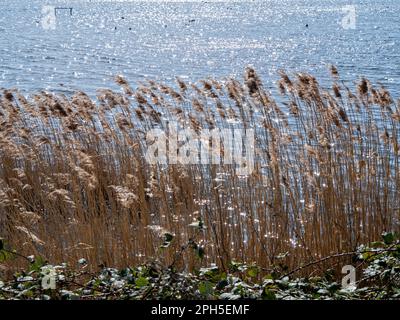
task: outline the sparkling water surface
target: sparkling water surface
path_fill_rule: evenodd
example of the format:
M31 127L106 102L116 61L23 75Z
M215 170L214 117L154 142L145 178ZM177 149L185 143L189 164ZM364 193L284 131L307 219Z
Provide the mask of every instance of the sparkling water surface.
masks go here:
M352 80L365 76L386 86L398 97L400 80L400 0L379 1L373 0L354 1L344 0L285 0L220 2L202 1L173 3L168 1L141 2L137 1L41 0L0 0L0 87L16 87L30 92L43 89L66 92L80 89L93 94L98 87L113 87L113 75L124 74L133 85L147 78L172 83L176 76L191 80L197 80L211 76L219 78L229 76L242 77L245 65L252 65L257 69L267 86L274 88L278 69L294 72L303 71L313 73L324 84L328 84L329 75L327 65L334 64L338 67L342 78ZM45 17L42 10L45 5L59 7L74 7L72 16L68 11L58 11L55 29L45 29L43 22ZM354 4L356 11L356 29L343 28L342 20L346 14L342 8Z

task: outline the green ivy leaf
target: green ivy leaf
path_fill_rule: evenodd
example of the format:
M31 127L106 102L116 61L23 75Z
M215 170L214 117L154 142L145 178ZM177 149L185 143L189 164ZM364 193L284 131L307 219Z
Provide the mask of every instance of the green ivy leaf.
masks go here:
M257 276L259 271L257 267L253 266L249 268L247 272L250 277L255 277Z
M362 259L366 261L367 261L372 257L374 256L372 252L365 252L361 254Z
M229 271L232 272L236 272L240 269L238 268L242 265L240 263L233 261L232 260L229 264Z
M204 281L199 284L199 291L201 295L206 296L207 296L213 293L213 285L211 282L207 281Z
M39 272L44 265L46 264L46 260L41 257L42 256L36 256L34 262L30 264L29 271L34 271Z
M392 244L394 242L395 238L394 234L392 233L388 233L386 232L382 234L382 238L383 238L385 244L388 245Z
M138 277L140 278L136 279L135 284L138 288L141 288L147 286L149 284L149 280L147 278L143 277Z
M263 299L268 300L276 300L276 296L274 292L266 288L263 290L262 297Z
M274 278L272 274L268 274L262 278L264 279L262 280L273 280Z

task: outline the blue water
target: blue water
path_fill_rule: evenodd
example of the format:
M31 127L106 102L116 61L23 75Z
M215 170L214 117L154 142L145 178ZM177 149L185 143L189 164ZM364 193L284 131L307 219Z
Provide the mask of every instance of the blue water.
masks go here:
M189 3L118 1L0 0L0 87L17 87L27 91L45 89L68 92L79 88L93 94L98 87L109 87L113 85L112 77L116 74L124 74L133 85L146 78L172 82L176 76L192 80L208 77L242 76L245 65L252 65L258 70L267 86L273 87L277 76L276 71L282 68L290 72L303 71L314 73L322 83L328 83L327 64L336 64L343 79L354 80L363 75L386 86L399 97L400 71L400 0L379 1L375 0L354 1L350 0L285 0L227 2L199 1ZM44 5L73 7L72 17L67 10L58 13L54 30L46 30L42 24L43 15L41 11ZM344 29L341 22L345 14L341 9L347 5L356 5L356 29Z

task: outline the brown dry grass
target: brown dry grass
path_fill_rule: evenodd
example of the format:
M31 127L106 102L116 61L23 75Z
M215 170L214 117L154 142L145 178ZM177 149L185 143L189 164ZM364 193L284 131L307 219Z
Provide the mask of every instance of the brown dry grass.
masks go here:
M99 90L96 102L82 92L77 92L71 97L44 92L36 93L27 98L15 90L6 90L0 97L0 236L21 253L40 255L53 263L67 262L74 266L79 258L85 257L93 268L101 264L114 267L132 265L153 259L185 269L216 263L225 269L231 260L254 262L266 269L282 261L276 257L281 253L290 252L283 260L290 268L337 252L352 251L359 244L379 239L382 231L399 230L400 195L399 138L400 106L383 87L374 87L367 79L362 79L353 93L340 79L336 69L332 67L333 87L329 90L322 89L312 75L298 74L291 78L281 71L279 104L263 87L255 71L248 68L243 82L232 79L221 81L210 79L191 84L178 79L176 88L151 81L141 83L135 91L122 76L115 78L122 91ZM164 129L170 119L199 132L203 129L243 127L256 129L255 150L256 154L255 171L247 177L236 176L233 165L150 165L143 159L150 141L146 141L146 132L154 128ZM205 248L205 255L202 261L190 250L181 250L191 239ZM201 231L187 226L200 216L207 227ZM175 235L170 247L160 248L166 231ZM11 263L15 268L25 262L17 259Z

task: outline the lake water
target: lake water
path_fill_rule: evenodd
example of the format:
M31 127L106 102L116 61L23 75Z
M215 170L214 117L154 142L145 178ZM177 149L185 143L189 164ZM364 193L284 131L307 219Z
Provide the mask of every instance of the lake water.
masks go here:
M188 3L121 1L0 0L0 87L16 87L29 91L48 89L68 92L79 88L93 94L98 87L112 87L114 74L124 74L133 85L146 77L171 83L176 75L191 80L207 77L242 76L245 65L252 65L257 69L268 86L274 86L277 70L283 68L290 72L305 71L313 73L324 83L328 80L327 64L336 64L343 78L353 80L362 75L387 86L395 95L399 97L400 71L400 0L379 1L375 0L285 0L220 2L210 1L197 1ZM55 29L45 29L42 10L44 5L73 7L72 15L67 11L57 11ZM348 13L342 10L348 5L355 5L355 29L345 28L341 21Z

